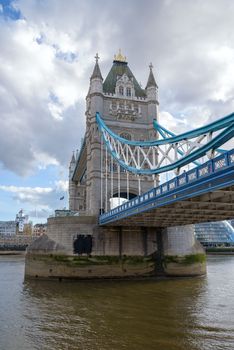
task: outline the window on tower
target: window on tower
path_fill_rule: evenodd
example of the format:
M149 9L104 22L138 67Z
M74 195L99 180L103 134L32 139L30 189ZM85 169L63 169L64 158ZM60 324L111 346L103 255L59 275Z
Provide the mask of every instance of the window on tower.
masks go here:
M131 88L127 87L126 91L126 95L130 97L131 95Z
M124 90L123 86L120 86L119 89L119 93L120 95L124 95Z
M129 133L125 132L124 132L120 134L120 138L121 137L125 139L130 140L132 139L132 137Z

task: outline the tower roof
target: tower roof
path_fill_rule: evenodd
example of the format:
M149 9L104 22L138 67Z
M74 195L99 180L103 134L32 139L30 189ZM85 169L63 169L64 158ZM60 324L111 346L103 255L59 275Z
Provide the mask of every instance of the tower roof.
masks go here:
M75 159L74 150L72 156L70 163L75 163Z
M146 87L146 89L149 87L153 86L154 87L158 87L156 83L152 69L153 67L152 63L151 62L149 66L150 70L150 71Z
M90 79L97 78L101 78L99 79L103 80L100 69L98 62L99 57L97 53L95 57L96 61L93 72Z
M120 77L124 74L126 74L130 80L131 79L132 79L134 86L135 92L135 96L138 97L146 97L146 93L144 89L142 89L133 74L128 66L128 64L124 55L123 57L120 51L119 54L114 56L114 59L112 67L105 80L103 84L103 89L104 93L115 93L115 89L117 80Z

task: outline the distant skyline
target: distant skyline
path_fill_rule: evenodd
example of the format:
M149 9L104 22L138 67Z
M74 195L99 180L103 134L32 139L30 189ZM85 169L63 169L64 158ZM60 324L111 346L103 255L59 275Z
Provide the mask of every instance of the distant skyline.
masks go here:
M234 111L234 37L233 26L234 2L230 0L130 0L126 1L100 0L65 1L59 0L20 0L16 1L0 0L0 194L0 220L14 220L17 212L22 208L34 223L43 222L57 208L61 209L68 206L68 167L73 150L79 148L85 129L85 99L97 51L100 57L99 64L104 79L111 67L114 55L121 48L137 80L145 87L149 70L149 62L153 63L154 74L159 87L160 123L173 132L177 133L203 125Z

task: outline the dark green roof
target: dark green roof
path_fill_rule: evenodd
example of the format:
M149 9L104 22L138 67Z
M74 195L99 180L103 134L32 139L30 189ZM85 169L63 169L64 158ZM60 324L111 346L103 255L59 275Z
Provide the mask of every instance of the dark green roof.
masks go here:
M142 89L133 74L128 66L127 62L115 61L113 61L113 65L105 80L103 84L103 89L104 93L115 93L115 89L117 80L117 77L119 77L125 74L130 78L133 78L133 82L135 91L135 96L138 97L146 97L146 93L144 89Z

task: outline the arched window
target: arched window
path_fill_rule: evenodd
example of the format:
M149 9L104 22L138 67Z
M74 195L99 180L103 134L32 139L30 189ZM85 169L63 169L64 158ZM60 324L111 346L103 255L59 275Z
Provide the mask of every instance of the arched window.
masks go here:
M124 132L120 134L120 137L125 138L123 139L131 140L132 138L130 134L126 132Z
M127 87L126 92L126 94L129 98L131 95L131 88Z
M124 90L123 86L119 86L119 93L120 95L124 95Z

